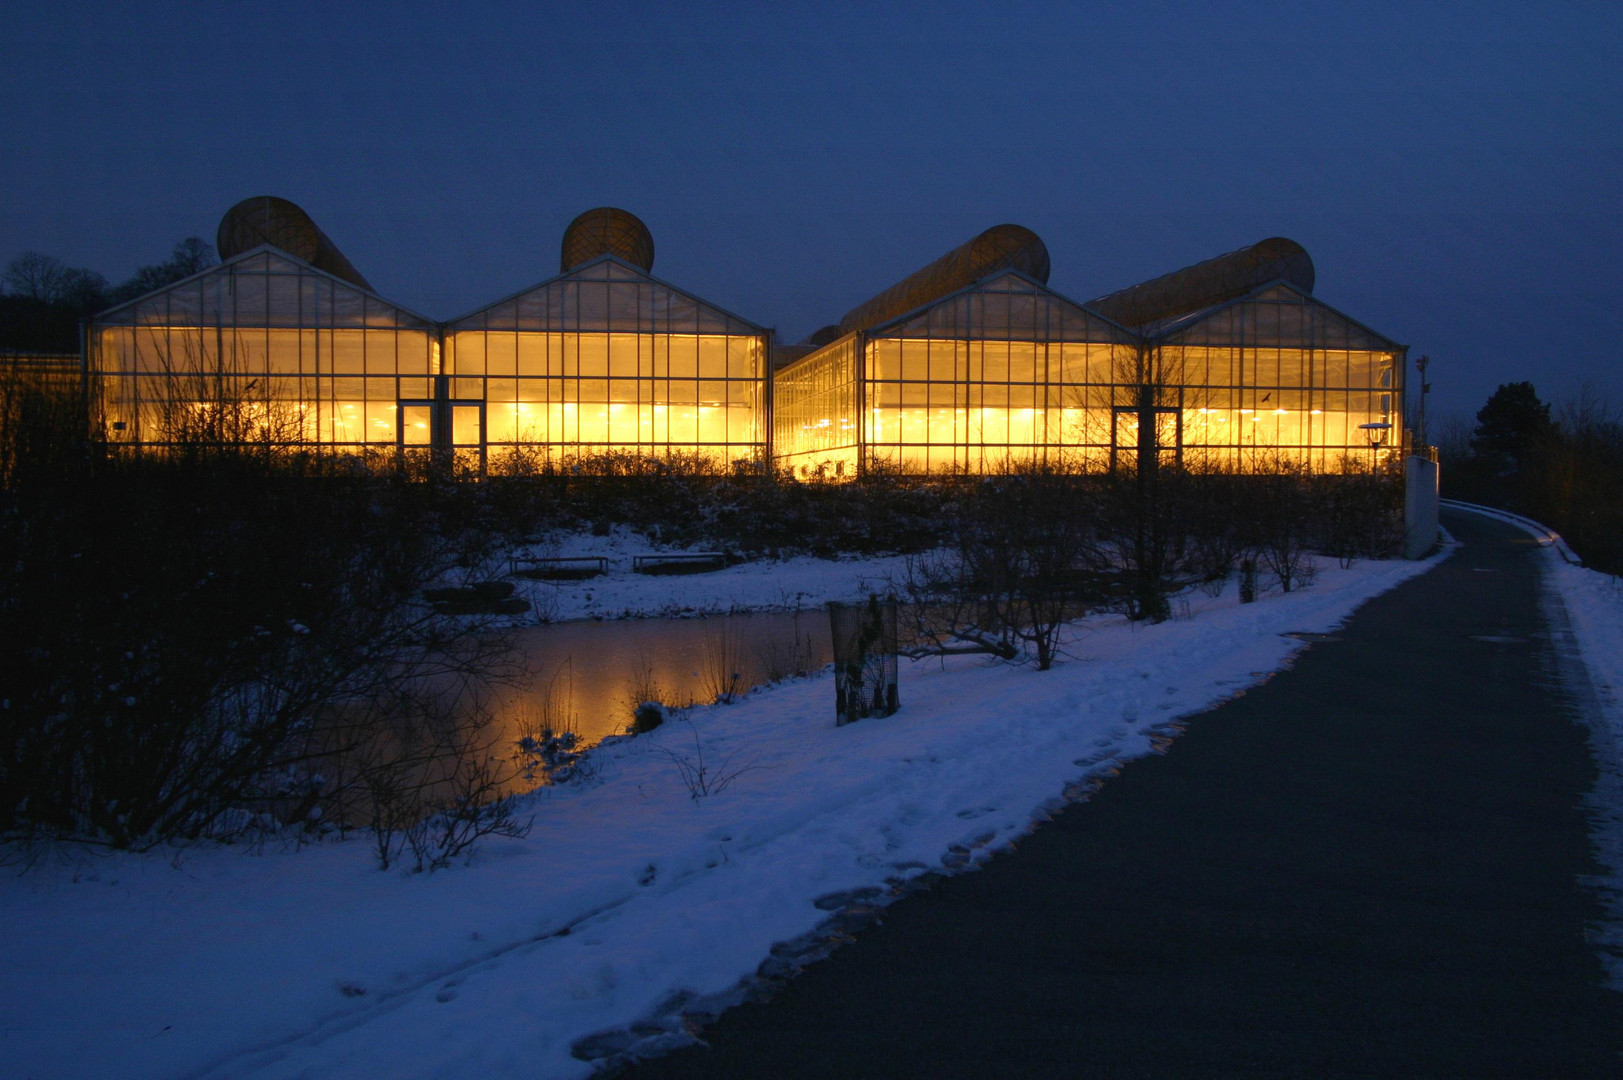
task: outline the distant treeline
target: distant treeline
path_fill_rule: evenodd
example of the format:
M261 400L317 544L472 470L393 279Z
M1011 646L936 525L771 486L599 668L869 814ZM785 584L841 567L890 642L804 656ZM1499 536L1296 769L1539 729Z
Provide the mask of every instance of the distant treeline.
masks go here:
M0 280L0 351L43 353L77 353L80 347L78 326L83 318L189 276L218 263L214 247L194 236L178 243L167 260L138 269L129 280L114 286L98 271L66 265L52 256L27 250L10 260Z
M1474 429L1460 428L1439 439L1443 496L1504 508L1533 518L1557 530L1590 567L1614 574L1623 573L1623 418L1608 404L1586 390L1574 401L1554 410L1539 398L1532 382L1502 384L1477 414Z

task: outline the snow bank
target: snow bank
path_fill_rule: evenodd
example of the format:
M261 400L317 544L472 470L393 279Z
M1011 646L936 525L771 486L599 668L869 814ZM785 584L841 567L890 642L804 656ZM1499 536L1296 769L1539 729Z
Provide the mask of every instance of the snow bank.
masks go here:
M10 1075L25 1077L586 1076L592 1067L570 1055L577 1040L596 1032L603 1051L675 1043L678 1011L720 1006L779 944L813 933L842 902L830 894L874 895L929 870L969 865L1010 844L1053 808L1176 731L1174 722L1238 694L1288 663L1303 642L1284 633L1331 631L1365 600L1428 568L1430 563L1374 562L1342 570L1322 561L1313 587L1239 606L1233 588L1216 600L1196 593L1175 620L1147 627L1104 616L1072 625L1068 659L1047 673L968 658L903 665L899 714L833 728L831 677L816 677L771 688L593 753L597 779L533 795L534 831L524 840L489 840L469 865L423 876L376 870L363 840L296 851L193 848L180 856L66 854L0 885L0 1023ZM700 747L713 777L743 769L721 793L692 799L672 755L696 760Z
M643 575L632 570L636 555L698 550L654 545L631 529L620 527L601 537L584 533L563 534L532 554L555 557L603 556L609 560L607 574L578 581L534 581L517 579L517 595L531 601L533 613L518 620L522 622L667 616L671 617L752 611L787 611L822 605L830 600L849 601L863 598L905 574L906 556L883 556L832 560L809 557L753 561L713 572L674 576Z

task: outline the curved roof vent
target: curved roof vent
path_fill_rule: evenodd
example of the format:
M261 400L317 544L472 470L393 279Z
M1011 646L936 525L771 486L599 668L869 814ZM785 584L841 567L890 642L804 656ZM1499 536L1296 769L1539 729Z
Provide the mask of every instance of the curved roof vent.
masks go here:
M1107 295L1085 305L1125 326L1139 326L1196 311L1240 296L1269 281L1282 279L1311 294L1316 276L1312 260L1303 247L1289 238L1274 237Z
M565 272L605 254L613 255L650 273L654 260L654 244L651 234L643 222L628 211L611 207L600 207L586 211L575 218L564 232L561 254L561 271Z
M322 270L370 292L376 292L302 208L288 200L272 196L257 196L239 202L226 212L218 228L216 248L221 259L228 259L263 244L270 244Z
M1034 232L1019 225L1003 224L989 229L848 312L838 325L842 334L875 326L965 287L998 270L1012 268L1046 284L1050 271L1049 253L1041 240Z
M832 324L820 328L807 337L801 344L807 345L819 348L836 340L842 336L839 325Z

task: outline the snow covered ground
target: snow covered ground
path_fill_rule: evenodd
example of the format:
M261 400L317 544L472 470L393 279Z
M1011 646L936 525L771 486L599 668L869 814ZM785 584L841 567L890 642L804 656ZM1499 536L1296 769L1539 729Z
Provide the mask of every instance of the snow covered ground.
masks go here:
M928 871L969 865L1019 838L1048 812L1176 732L1176 722L1241 692L1283 667L1304 643L1289 632L1329 632L1365 600L1427 569L1430 563L1363 562L1346 571L1323 559L1313 586L1240 606L1232 586L1217 599L1196 592L1171 621L1147 627L1104 616L1073 625L1068 660L1046 673L968 658L903 664L899 713L835 729L830 675L784 683L593 753L596 778L531 795L534 828L526 839L488 840L469 864L426 875L378 871L363 839L296 850L204 848L134 855L65 850L0 886L0 1051L10 1077L304 1077L585 1076L593 1067L570 1052L587 1035L601 1055L682 1041L679 1013L721 1009L762 966L785 968L829 920L872 917L862 904ZM618 582L608 606L650 611L686 592L713 584L708 576ZM714 781L732 775L726 789L693 798L675 759L696 763L701 748ZM728 587L760 597L769 586L741 567Z
M695 615L770 610L786 611L819 605L829 600L857 600L905 573L907 558L895 556L830 560L807 557L749 562L714 572L673 577L638 574L632 569L635 556L693 549L657 547L631 529L620 527L608 534L568 533L534 549L533 554L550 557L602 556L608 559L608 573L580 581L532 581L519 579L517 595L531 601L533 612L515 621L522 622L662 616L681 617Z

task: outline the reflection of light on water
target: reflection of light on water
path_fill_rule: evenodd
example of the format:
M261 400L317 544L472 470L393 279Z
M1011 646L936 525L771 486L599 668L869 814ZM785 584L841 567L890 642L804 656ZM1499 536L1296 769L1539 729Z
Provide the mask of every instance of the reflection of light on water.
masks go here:
M707 704L729 687L736 671L740 692L802 669L819 670L832 659L827 615L818 610L795 613L763 613L688 619L660 619L564 623L520 629L515 636L515 649L533 678L528 688L495 688L489 704L501 737L512 743L545 727L574 731L584 746L625 730L639 701L655 699L667 705Z

